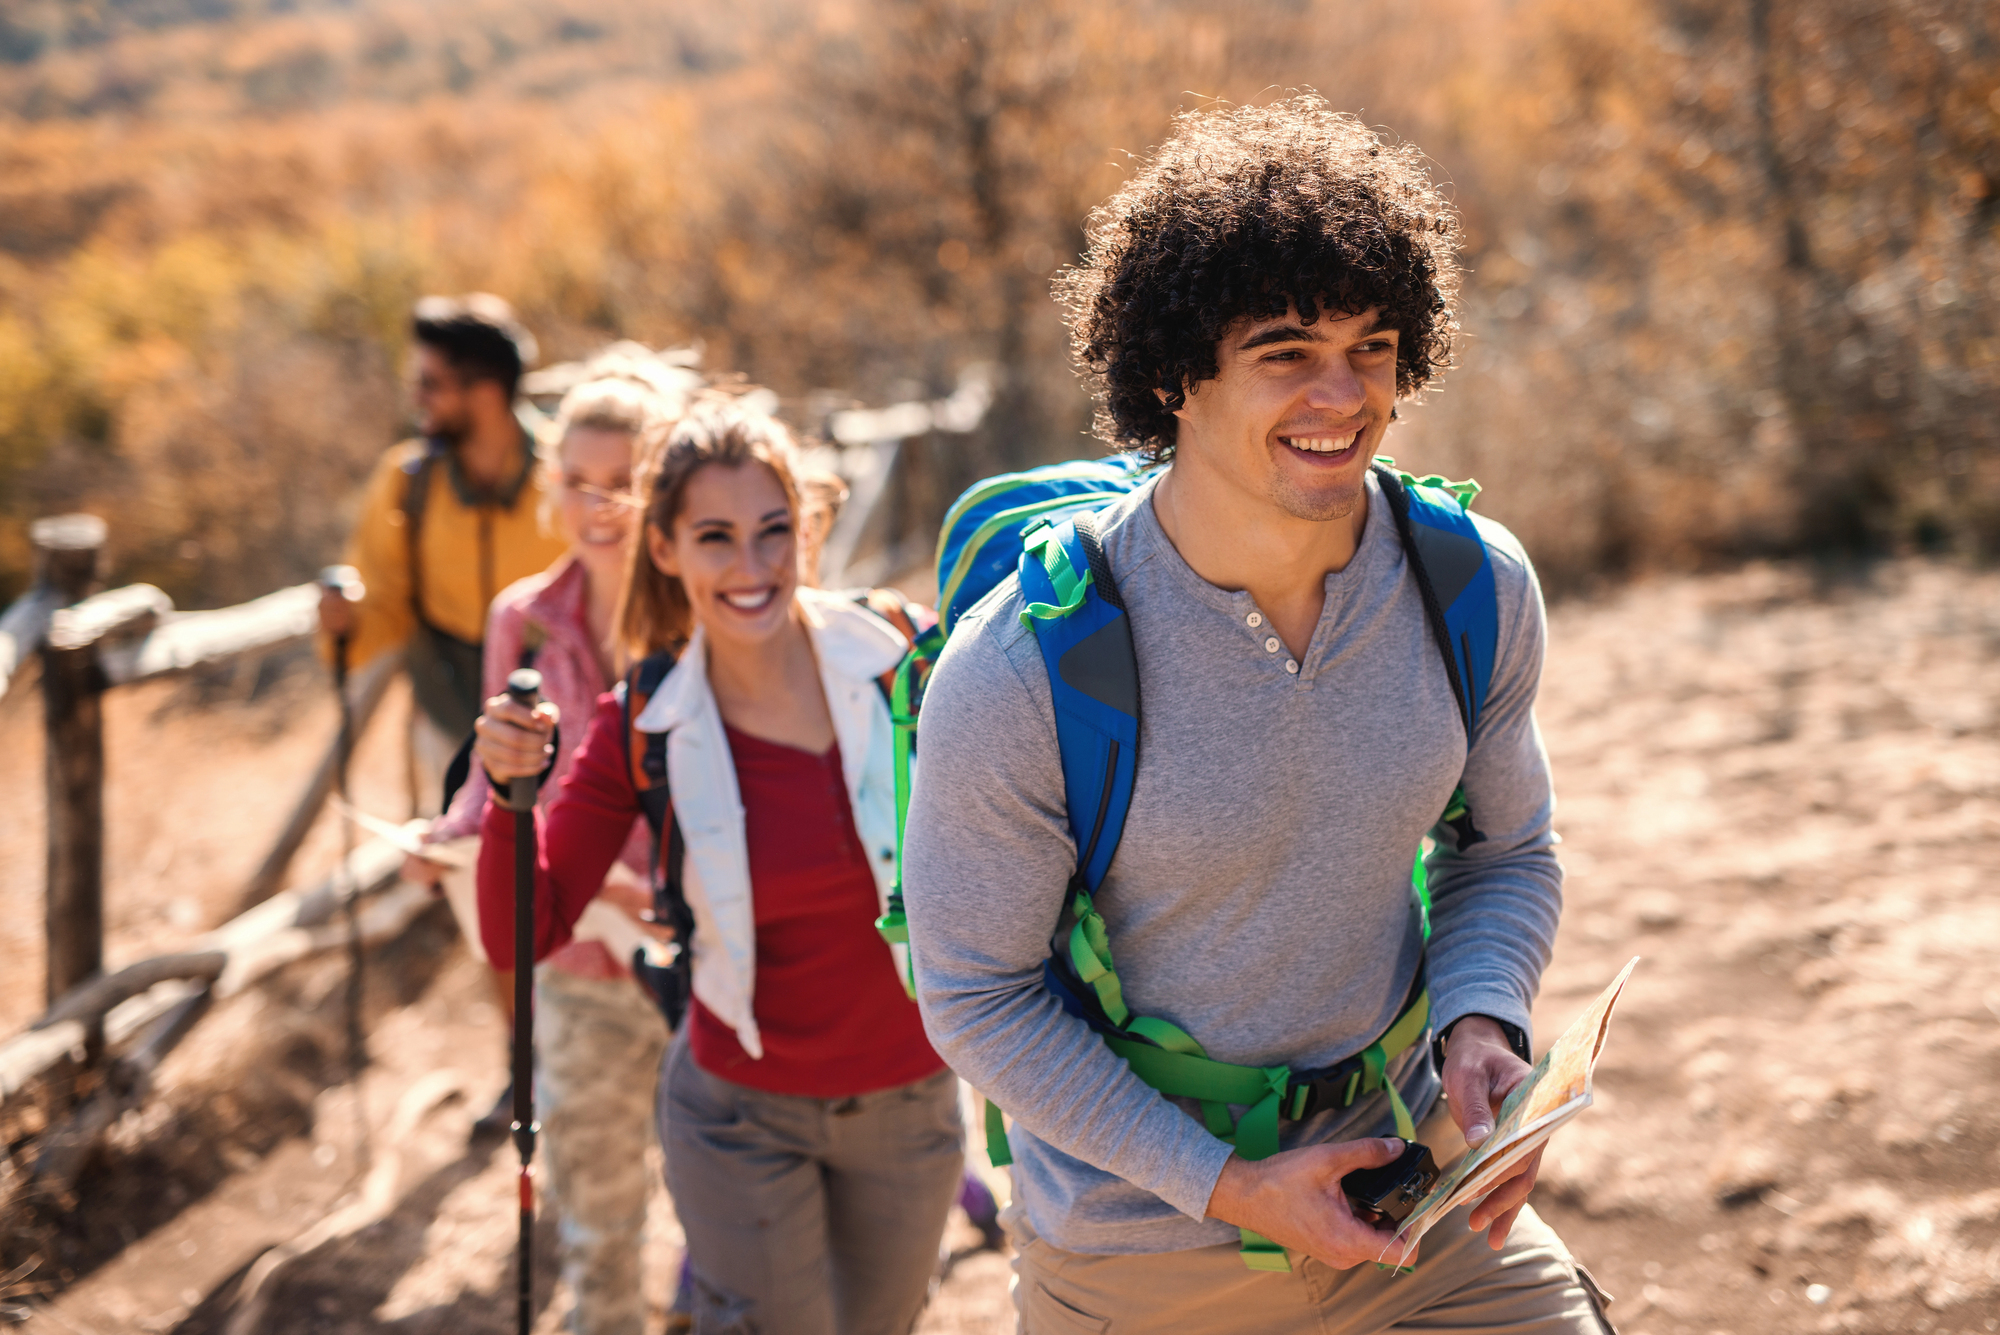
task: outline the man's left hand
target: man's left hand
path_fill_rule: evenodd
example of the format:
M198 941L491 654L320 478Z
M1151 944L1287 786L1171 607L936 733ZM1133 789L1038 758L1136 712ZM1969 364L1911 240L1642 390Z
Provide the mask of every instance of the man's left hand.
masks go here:
M1498 1107L1527 1076L1532 1067L1515 1055L1499 1023L1483 1015L1469 1015L1456 1022L1447 1041L1442 1081L1452 1115L1470 1147L1476 1147L1492 1133ZM1499 1251L1534 1185L1542 1154L1540 1147L1520 1164L1474 1207L1468 1223L1473 1231L1487 1230L1489 1245Z

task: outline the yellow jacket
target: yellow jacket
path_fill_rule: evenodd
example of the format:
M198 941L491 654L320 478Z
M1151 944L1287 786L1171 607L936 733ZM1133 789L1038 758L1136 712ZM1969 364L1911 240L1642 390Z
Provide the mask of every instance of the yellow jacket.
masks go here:
M423 615L432 626L471 645L481 642L492 597L514 582L549 567L566 549L565 541L540 523L543 494L541 475L530 457L523 461L527 474L512 490L511 503L474 504L452 462L440 459L431 469L420 532ZM424 453L424 442L411 439L386 452L369 481L362 511L349 543L347 561L356 568L365 587L349 649L351 665L357 668L384 650L406 643L417 628L411 593L411 564L404 505L416 468Z

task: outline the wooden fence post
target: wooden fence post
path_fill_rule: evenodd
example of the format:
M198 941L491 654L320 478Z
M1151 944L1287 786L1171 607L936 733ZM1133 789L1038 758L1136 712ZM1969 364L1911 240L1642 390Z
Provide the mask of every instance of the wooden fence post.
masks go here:
M47 793L46 996L51 1003L78 983L101 971L103 938L103 799L102 676L97 667L95 641L71 645L52 633L42 648ZM69 515L36 521L29 530L38 581L56 590L60 607L82 600L96 579L107 528L101 519L88 515Z

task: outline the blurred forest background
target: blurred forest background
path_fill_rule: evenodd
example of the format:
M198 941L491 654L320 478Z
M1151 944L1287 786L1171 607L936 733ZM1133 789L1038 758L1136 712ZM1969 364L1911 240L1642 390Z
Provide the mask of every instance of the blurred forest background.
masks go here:
M26 580L25 519L85 507L111 520L115 581L149 579L187 606L226 604L303 577L338 552L359 480L403 426L399 381L407 306L420 291L493 290L517 303L552 361L616 336L706 346L708 363L775 386L803 426L830 407L947 392L969 364L999 367L1000 395L979 436L930 441L934 492L1002 466L1094 452L1047 280L1081 245L1081 222L1181 108L1308 88L1428 151L1465 214L1469 269L1459 366L1390 439L1404 463L1484 480L1484 508L1517 527L1555 589L1769 553L1922 551L2000 556L2000 16L1988 0L1420 0L1391 7L1294 0L736 0L7 0L0 4L0 600Z

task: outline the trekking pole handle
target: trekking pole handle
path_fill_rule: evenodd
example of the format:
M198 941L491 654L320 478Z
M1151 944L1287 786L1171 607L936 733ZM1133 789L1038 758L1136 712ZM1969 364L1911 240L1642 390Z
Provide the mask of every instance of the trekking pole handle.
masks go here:
M315 582L322 590L338 592L349 601L358 601L365 595L365 587L356 568L352 565L336 564L323 567L318 573Z
M520 668L511 672L507 678L506 689L508 695L518 703L530 708L541 701L540 694L543 682L541 673L531 668Z
M541 702L542 676L537 670L522 667L510 673L507 679L506 692L510 699L530 711ZM516 811L530 810L535 802L540 776L522 776L509 781L509 805Z
M365 587L356 568L352 565L336 564L323 567L313 581L323 593L336 593L347 603L359 602L365 595ZM333 638L334 656L333 667L336 686L345 694L348 664L349 635L342 633Z

